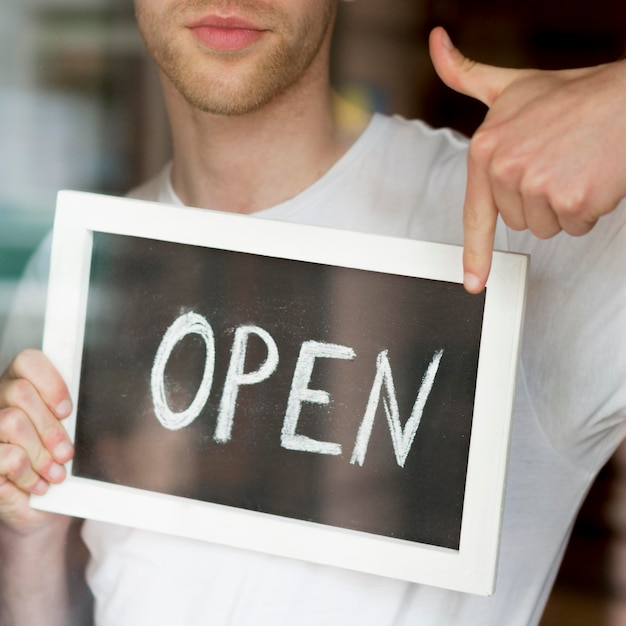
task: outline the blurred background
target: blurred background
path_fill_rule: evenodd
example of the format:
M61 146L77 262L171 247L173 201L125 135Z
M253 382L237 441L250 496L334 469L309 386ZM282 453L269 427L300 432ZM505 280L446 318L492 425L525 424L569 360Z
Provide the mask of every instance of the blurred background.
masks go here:
M145 54L134 24L131 0L3 0L0 9L0 333L16 283L33 248L52 224L56 192L64 187L119 195L156 172L169 158L169 136L156 73ZM483 118L486 108L445 88L435 76L428 57L427 36L434 24L446 25L457 45L468 55L485 62L520 67L561 68L595 64L623 57L626 47L626 3L622 0L525 0L343 0L334 49L334 83L341 93L364 108L421 118L471 134ZM582 509L542 626L626 626L626 452L623 448L600 474ZM350 125L354 113L348 108L342 120Z

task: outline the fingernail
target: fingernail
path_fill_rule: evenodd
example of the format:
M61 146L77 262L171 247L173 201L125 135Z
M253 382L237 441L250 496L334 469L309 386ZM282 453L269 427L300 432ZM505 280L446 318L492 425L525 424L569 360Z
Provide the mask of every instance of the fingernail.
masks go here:
M450 50L454 49L454 46L447 32L443 30L442 42L445 47Z
M46 493L48 489L48 484L47 482L43 480L39 480L35 486L33 487L32 492L37 495L42 495Z
M66 417L71 412L72 406L70 400L64 400L57 406L55 410L57 415L61 417Z
M51 480L58 480L62 478L65 472L64 467L60 465L55 463L50 467L48 471L48 475Z
M73 447L68 441L63 441L56 446L53 451L53 454L56 459L65 461L70 458L73 452Z
M481 291L482 287L482 283L478 277L473 274L469 273L464 273L464 285L467 291L474 293Z

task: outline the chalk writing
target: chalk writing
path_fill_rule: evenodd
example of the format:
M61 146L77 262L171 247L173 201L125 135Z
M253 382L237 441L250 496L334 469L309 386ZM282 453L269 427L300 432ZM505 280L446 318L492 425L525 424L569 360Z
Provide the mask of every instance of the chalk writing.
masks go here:
M198 416L204 407L210 395L212 385L215 359L215 343L213 331L210 325L204 317L194 313L187 313L178 318L167 330L157 352L151 372L151 390L156 417L165 428L172 430L179 430L193 422ZM172 411L169 407L166 399L164 382L165 368L173 350L178 343L189 334L197 334L203 339L206 345L206 358L202 380L195 398L187 409L177 413Z
M278 349L274 340L268 332L258 326L243 326L236 329L232 350L230 362L222 396L214 438L217 443L227 443L231 438L236 402L240 385L250 385L257 384L267 379L275 370L279 361ZM267 346L268 352L267 360L257 370L244 373L244 368L248 339L251 334L255 334L261 338Z
M210 324L205 317L195 313L182 314L167 330L157 351L151 373L151 391L156 416L161 425L170 430L178 430L190 424L200 415L210 396L215 364L215 338ZM377 409L382 401L398 466L403 468L420 425L425 406L433 386L444 351L436 351L423 377L411 414L403 427L388 352L384 350L377 355L375 375L350 462L360 466L364 464ZM255 325L241 325L235 331L230 360L220 403L214 437L216 443L227 444L231 438L238 394L241 386L258 384L268 379L277 369L279 362L279 348L269 332ZM316 359L354 360L357 356L353 348L336 344L305 340L301 345L292 380L281 432L281 446L285 449L325 455L342 455L342 446L337 443L317 440L296 432L303 403L330 405L330 395L326 390L309 388ZM165 386L165 368L175 346L188 334L197 334L205 341L206 357L202 379L195 397L187 409L177 412L172 411L167 402ZM267 358L257 369L246 372L245 365L248 340L251 334L258 336L267 347Z
M351 463L363 465L377 407L379 405L383 387L387 392L383 400L383 404L389 427L396 459L399 466L403 467L420 424L425 405L434 383L435 378L444 350L439 350L434 355L425 374L410 416L403 429L401 425L397 398L387 351L380 352L377 358L376 374L369 398L365 414L358 433Z
M296 434L296 430L301 408L303 402L326 404L330 403L330 396L328 392L321 390L314 390L308 388L316 358L333 358L351 360L355 358L356 354L352 348L334 344L322 343L314 341L307 341L302 344L298 360L295 369L281 435L281 445L286 449L333 455L341 455L342 451L341 444L317 441L300 434Z

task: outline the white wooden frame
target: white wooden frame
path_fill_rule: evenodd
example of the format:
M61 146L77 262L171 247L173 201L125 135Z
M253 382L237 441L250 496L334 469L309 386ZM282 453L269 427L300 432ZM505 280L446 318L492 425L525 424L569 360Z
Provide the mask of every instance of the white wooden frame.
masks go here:
M522 255L495 252L488 285L483 324L464 507L459 550L436 547L151 492L72 476L69 463L67 480L42 497L32 497L33 506L45 510L183 536L487 596L494 591L506 477L511 420L525 298L527 258ZM78 192L63 191L59 194L52 254L49 295L43 348L67 381L73 398L78 396L93 231L113 233L410 276L462 283L462 252L459 247L319 228ZM65 424L70 436L74 436L77 416L74 412Z

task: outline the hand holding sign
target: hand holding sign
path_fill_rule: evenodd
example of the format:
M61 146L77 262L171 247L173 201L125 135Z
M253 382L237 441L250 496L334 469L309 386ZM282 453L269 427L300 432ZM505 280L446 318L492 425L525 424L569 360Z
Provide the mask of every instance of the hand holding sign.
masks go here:
M575 236L587 233L601 216L612 211L626 194L626 117L624 113L624 94L626 86L626 61L591 68L557 71L521 70L493 67L469 60L453 47L445 31L438 27L430 35L430 52L437 74L452 89L481 101L490 108L484 121L471 140L468 161L468 179L464 212L465 247L464 254L465 287L472 292L482 291L488 277L498 212L509 227L515 230L530 229L538 238L550 238L562 230Z
M40 351L28 350L18 355L0 378L0 524L22 535L48 523L44 515L28 507L28 493L42 494L47 491L48 483L57 483L65 478L65 470L63 464L73 455L73 449L59 420L66 417L71 408L67 387L48 359Z

